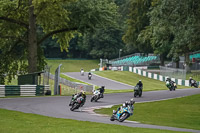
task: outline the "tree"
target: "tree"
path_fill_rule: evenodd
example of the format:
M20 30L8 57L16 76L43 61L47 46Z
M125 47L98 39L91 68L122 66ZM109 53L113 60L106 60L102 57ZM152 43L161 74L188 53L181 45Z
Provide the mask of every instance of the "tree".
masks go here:
M200 9L199 11L200 2L197 0L184 0L181 2L178 0L165 0L159 1L159 0L154 3L155 4L149 14L150 18L150 26L146 29L150 29L152 30L147 30L144 32L150 33L149 37L152 45L154 49L154 52L161 54L165 54L168 53L168 56L174 57L177 63L178 63L179 59L179 56L184 54L186 58L187 70L188 71L190 71L189 64L190 64L189 57L189 53L196 50L200 49L200 45L199 41L200 37L198 36L199 32L200 25L199 21Z
M151 1L153 0L131 0L129 10L129 14L127 22L128 26L124 36L123 36L122 40L130 47L137 49L141 52L146 52L144 53L152 52L152 48L150 44L151 43L142 43L139 41L138 40L138 36L142 30L145 30L145 27L149 25L149 16L147 16L148 11L149 12L151 5Z
M106 27L115 23L113 21L117 14L117 7L113 1L109 0L66 0L11 0L0 0L0 25L1 29L0 36L0 45L2 56L10 56L9 61L1 59L0 61L4 61L1 68L1 81L3 82L3 74L14 75L18 73L21 68L25 68L22 70L27 70L26 60L28 60L28 72L32 73L42 69L41 68L44 64L44 58L39 54L40 50L40 46L42 42L46 39L50 37L57 40L61 47L61 50L65 50L68 51L69 41L73 38L75 33L78 34L82 34L87 31L94 32L96 27ZM18 45L23 47L19 56L15 61L11 59L16 55L10 50L14 50ZM38 31L41 27L44 34L43 36L39 36ZM13 62L22 62L18 65L14 64ZM11 68L16 67L15 70Z
M139 35L138 40L141 43L145 44L150 44L152 47L155 54L160 55L161 65L164 66L164 60L168 54L170 50L172 41L173 41L173 34L171 30L171 26L168 19L165 18L168 18L170 13L164 6L160 6L160 3L162 3L162 1L158 1L156 0L154 1L153 2L151 8L147 14L149 16L150 20L150 25L145 27L145 30L142 30Z
M93 58L103 58L110 59L118 57L119 49L123 48L124 46L124 45L121 39L122 35L122 31L119 28L115 27L110 27L105 30L103 29L98 29L96 33L94 34L86 34L80 39L79 40L79 44L83 52L84 51L85 51L84 54L87 54Z

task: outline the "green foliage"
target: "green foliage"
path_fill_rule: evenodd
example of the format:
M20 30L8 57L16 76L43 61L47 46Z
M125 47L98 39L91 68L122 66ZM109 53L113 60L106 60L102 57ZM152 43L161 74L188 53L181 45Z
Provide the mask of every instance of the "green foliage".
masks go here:
M80 35L86 32L94 32L96 27L106 27L111 25L115 25L115 22L117 14L117 7L113 1L107 0L51 0L11 0L13 1L5 0L0 0L0 46L1 58L0 60L1 64L0 71L1 83L4 83L4 75L8 75L11 79L11 75L15 75L19 72L22 73L40 71L44 66L46 64L44 60L43 52L41 49L41 43L45 40L51 37L56 40L56 41L60 46L61 51L68 51L69 43L70 40L75 37L74 33ZM26 64L27 60L29 65L28 69ZM15 47L19 48L19 52L15 52L18 51ZM33 13L30 12L33 8ZM11 50L15 49L16 51Z
M107 29L105 29L105 30L101 28L96 30L95 34L86 34L79 39L79 45L82 51L86 51L85 52L86 55L88 51L89 52L88 54L94 58L104 58L111 59L118 56L119 49L124 47L122 40L121 41L122 33L121 35L122 31L118 28L114 27L115 28L111 27Z
M145 52L147 53L152 51L152 50L151 46L149 42L144 43L140 43L138 40L138 35L139 35L141 31L145 29L145 27L149 25L149 16L147 16L148 11L149 13L149 9L151 6L151 1L153 0L131 0L129 10L129 17L127 21L128 27L124 36L123 37L123 41L129 46L127 47L133 46L133 48L139 49L140 52Z

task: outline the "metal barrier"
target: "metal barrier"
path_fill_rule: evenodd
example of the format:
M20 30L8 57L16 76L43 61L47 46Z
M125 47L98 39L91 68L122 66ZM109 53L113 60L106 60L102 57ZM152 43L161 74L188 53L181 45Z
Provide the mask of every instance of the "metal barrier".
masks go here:
M11 96L41 96L45 95L46 91L49 90L49 86L47 85L43 86L41 85L0 85L0 97Z
M184 69L171 68L167 67L160 66L160 73L162 76L166 76L167 78L167 76L171 78L181 79L185 80L186 78L186 70Z
M68 86L72 88L77 92L82 90L88 92L92 92L93 90L93 85L88 85L76 82L74 82L67 80L63 78L60 78L59 81L61 84ZM49 76L50 79L54 80L55 77L56 76L50 73Z

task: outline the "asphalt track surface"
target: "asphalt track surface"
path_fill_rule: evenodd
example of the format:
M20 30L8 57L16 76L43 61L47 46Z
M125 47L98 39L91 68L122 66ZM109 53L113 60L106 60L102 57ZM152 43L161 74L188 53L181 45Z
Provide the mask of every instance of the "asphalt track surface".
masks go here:
M129 100L133 97L133 93L118 93L114 94L105 94L103 99L101 99L97 102L90 103L91 95L88 95L87 98L85 105L83 106L81 110L77 110L73 112L71 110L70 112L70 107L68 105L71 99L71 96L37 97L14 98L0 98L0 108L28 113L38 114L42 115L47 116L58 118L74 119L76 120L96 122L110 124L114 124L127 126L132 127L138 127L147 128L160 129L177 131L188 132L195 132L200 133L200 130L196 130L179 128L163 126L150 125L146 124L142 124L137 122L125 121L121 123L116 121L112 122L108 116L98 115L93 112L93 109L98 108L120 104L121 104L125 101ZM142 97L140 98L135 98L136 103L138 102L146 102L164 100L196 94L200 94L200 89L198 88L196 89L182 89L174 91L162 90L164 91L156 91L144 92ZM111 83L109 84L113 84L116 82L107 81ZM137 103L134 107L137 108Z
M79 80L87 83L99 86L104 86L108 89L116 90L127 89L133 89L133 86L118 82L110 79L104 78L94 74L92 74L92 76L91 80L88 80L88 75L87 77L88 73L86 72L85 71L84 76L82 76L81 77L80 72L70 72L66 73L61 73L68 76Z

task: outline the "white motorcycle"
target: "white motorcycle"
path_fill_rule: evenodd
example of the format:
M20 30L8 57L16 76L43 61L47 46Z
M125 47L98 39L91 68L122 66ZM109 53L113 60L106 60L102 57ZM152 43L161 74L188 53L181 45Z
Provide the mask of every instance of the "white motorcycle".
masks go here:
M95 101L96 103L98 99L99 100L101 97L102 99L101 94L99 90L96 90L92 93L94 94L91 99L91 102Z

